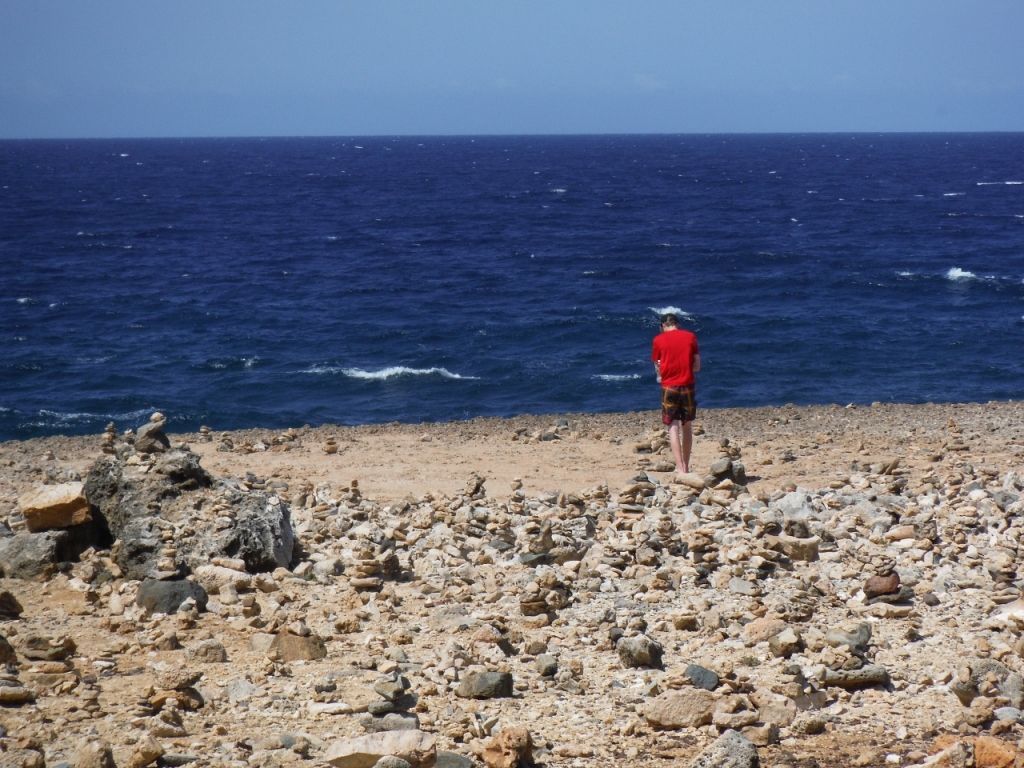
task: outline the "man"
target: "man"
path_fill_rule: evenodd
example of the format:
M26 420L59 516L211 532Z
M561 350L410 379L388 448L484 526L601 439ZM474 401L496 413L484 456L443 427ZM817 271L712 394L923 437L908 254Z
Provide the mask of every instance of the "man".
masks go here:
M669 427L669 441L675 460L677 473L688 474L692 442L692 423L696 415L695 382L694 374L700 370L700 359L697 341L694 333L678 328L678 317L672 313L661 315L661 333L653 340L652 359L662 390L662 422Z

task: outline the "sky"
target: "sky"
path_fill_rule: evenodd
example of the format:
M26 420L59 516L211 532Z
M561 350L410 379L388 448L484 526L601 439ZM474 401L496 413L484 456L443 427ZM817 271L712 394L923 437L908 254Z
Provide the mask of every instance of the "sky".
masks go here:
M97 0L0 0L0 138L59 138L208 136L923 131L1023 131L1024 127L1024 6L1023 0L619 0L405 0L296 0L176 0L172 2Z

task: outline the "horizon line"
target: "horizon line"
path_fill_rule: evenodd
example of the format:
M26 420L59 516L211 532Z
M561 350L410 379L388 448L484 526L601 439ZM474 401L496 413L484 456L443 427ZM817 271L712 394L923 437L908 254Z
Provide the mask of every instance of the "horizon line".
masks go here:
M592 132L482 133L395 133L340 134L320 133L298 134L214 134L206 135L184 134L150 135L116 135L49 137L30 136L0 137L0 142L35 142L157 140L254 140L277 139L363 139L378 138L399 139L432 138L586 138L609 137L736 136L855 136L984 135L1003 135L1024 134L1024 129L1007 130L880 130L737 131L704 131Z

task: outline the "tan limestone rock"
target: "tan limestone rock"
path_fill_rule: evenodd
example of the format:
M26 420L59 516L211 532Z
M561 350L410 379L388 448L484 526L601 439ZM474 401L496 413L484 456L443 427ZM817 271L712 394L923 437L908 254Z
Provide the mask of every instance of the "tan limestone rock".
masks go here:
M693 728L710 723L719 697L710 691L694 688L687 688L680 690L670 690L661 694L646 705L643 713L647 721L653 728L663 730L676 730L682 728Z
M40 487L21 496L19 501L29 533L55 529L61 529L91 521L88 502L84 494L84 486L81 481Z
M403 759L416 768L430 768L435 764L436 758L435 735L417 730L403 730L377 733L355 738L344 739L336 742L330 746L324 759L335 768L372 768L382 757L390 755Z
M481 757L489 768L517 768L523 761L527 764L532 764L532 750L533 746L531 734L525 727L511 727L503 730L496 736L490 739L485 745Z

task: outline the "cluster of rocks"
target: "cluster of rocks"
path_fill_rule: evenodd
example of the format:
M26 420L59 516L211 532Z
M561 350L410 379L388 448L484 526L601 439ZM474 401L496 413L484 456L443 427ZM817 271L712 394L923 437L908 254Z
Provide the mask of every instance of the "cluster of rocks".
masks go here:
M942 461L912 473L898 457L848 467L825 487L755 490L735 441L721 439L708 473L667 480L651 464L621 486L528 495L519 480L500 498L476 472L451 496L433 492L382 504L364 496L356 480L343 485L210 475L187 445L170 441L157 414L135 434L107 437L85 480L62 476L22 496L8 536L0 536L0 566L12 592L1 592L0 702L19 714L22 733L0 741L12 764L41 766L51 755L83 765L275 765L311 761L349 768L619 764L697 754L692 766L755 767L763 755L795 764L802 744L823 744L843 733L905 745L863 763L993 766L1024 759L1012 741L1024 734L1024 493L1024 472L970 461L952 425ZM32 738L62 726L87 737L79 746L52 747ZM574 439L568 423L516 437L526 443ZM41 609L23 599L40 588L65 602ZM234 451L290 445L300 436L285 434ZM652 458L667 448L658 429L644 439ZM69 610L91 635L68 634ZM293 733L264 732L290 718L297 722Z

